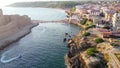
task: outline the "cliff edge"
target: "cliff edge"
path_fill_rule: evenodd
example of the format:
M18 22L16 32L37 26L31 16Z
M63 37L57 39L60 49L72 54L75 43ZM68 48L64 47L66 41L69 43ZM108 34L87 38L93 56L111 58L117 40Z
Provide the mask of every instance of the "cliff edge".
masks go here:
M28 16L24 15L23 16L17 15L3 15L3 13L1 9L0 10L0 50L6 47L7 46L11 43L19 39L29 33L30 33L32 27L33 27L37 25L39 24L34 23L33 24L31 20Z

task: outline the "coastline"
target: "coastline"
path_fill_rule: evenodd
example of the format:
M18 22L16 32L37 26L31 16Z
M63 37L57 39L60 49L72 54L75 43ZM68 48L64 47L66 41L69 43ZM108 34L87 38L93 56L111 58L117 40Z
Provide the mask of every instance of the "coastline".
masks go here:
M18 31L18 33L16 33L10 37L8 37L4 39L0 40L0 51L9 46L11 45L9 44L11 44L18 41L22 38L29 34L31 31L31 29L38 25L40 23L46 23L50 22L55 23L55 22L60 23L68 23L68 20L66 19L62 20L50 21L33 20L32 19L32 23L29 25L25 26L22 30ZM57 8L47 8L50 9L56 9L61 12L65 12L66 10L65 9ZM26 8L35 8L33 7L23 7ZM7 7L10 8L17 8L15 7ZM43 7L35 7L38 8L45 8ZM16 7L19 8L24 8L22 7ZM3 6L2 8L4 8Z
M105 54L110 55L106 53L108 52L113 50L111 49L114 49L118 47L119 47L119 45L113 46L112 47L111 40L112 42L113 43L118 44L119 40L114 38L110 39L108 38L104 38L100 36L98 35L100 34L95 34L91 32L94 32L95 29L93 27L92 29L86 30L86 32L90 32L91 35L89 36L83 36L83 34L82 30L77 34L76 33L75 37L73 37L71 41L73 42L69 43L68 41L69 50L68 52L64 57L67 68L82 68L80 67L85 68L96 68L97 65L101 67L98 68L106 68L108 67L110 62L108 60L109 58L105 56L107 55ZM96 48L98 51L98 56L97 54L95 58L95 56L91 56L87 54L87 49L89 49L90 48ZM83 32L86 26L74 21L70 21L71 24L74 24L78 26L78 27L82 27L80 28L83 29ZM95 43L95 39L98 39L96 38L100 38L104 40L104 42L99 43ZM100 49L100 45L104 45L103 44L106 46L104 48L106 49L102 50Z
M40 20L32 20L32 23L29 25L28 25L22 29L22 30L17 33L16 32L13 36L3 39L4 40L0 40L0 51L9 46L11 45L9 44L11 44L18 41L22 38L29 34L30 33L32 28L36 27L39 23L46 23L50 22L55 23L64 23L73 24L79 26L79 25L74 23L74 22L69 23L69 20L68 19L64 19L64 20L50 21L43 21L43 22Z
M40 23L42 22L39 20L32 20L32 24L28 25L25 27L20 31L12 36L5 39L1 41L0 39L0 51L10 46L10 44L14 43L18 41L22 38L29 34L30 33L32 28L36 26ZM77 23L75 22L77 21L72 20L72 22L68 22L70 21L67 19L65 19L63 20L49 21L44 21L41 23L48 23L46 22L56 23L54 22L60 23L65 23L77 25L79 27L80 25L80 27L82 26ZM53 8L49 8L52 9L57 9L58 11L65 12L66 10L67 9ZM68 63L67 62L70 60L66 61L66 64L68 66L69 66ZM67 59L68 55L67 57L67 54L65 58ZM76 35L77 36L79 33ZM31 6L30 8L32 8ZM67 67L69 68L71 67ZM59 22L57 22L57 21L58 21ZM38 24L38 22L39 22L39 23Z
M30 33L32 28L38 25L38 23L30 23L32 24L25 26L27 27L21 28L23 29L19 31L10 37L8 37L2 40L0 40L0 51L9 46L11 46L9 45L19 40Z
M70 61L71 63L71 58L68 57L68 56L70 49L69 47L68 53L64 56L65 62L65 66L66 64L67 68L72 68L71 65ZM73 24L77 26L77 27L81 27L82 30L83 25L82 27L82 25L77 23L74 21L70 21L69 25L70 24ZM81 34L81 30L80 30L78 34L77 34L72 38L73 40L76 36L80 36ZM80 56L75 56L78 57ZM69 21L68 20L68 22L69 22Z

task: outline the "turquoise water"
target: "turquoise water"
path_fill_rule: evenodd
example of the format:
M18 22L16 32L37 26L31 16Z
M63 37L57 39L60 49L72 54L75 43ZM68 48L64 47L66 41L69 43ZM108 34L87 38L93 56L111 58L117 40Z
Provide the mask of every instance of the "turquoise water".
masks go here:
M71 24L61 23L54 23L48 22L50 23L41 23L36 27L33 28L31 33L26 36L17 42L12 44L11 46L7 48L3 51L0 54L1 58L5 58L0 63L0 68L66 68L66 66L64 60L64 55L68 52L67 43L63 41L66 32L72 35L72 37L79 32L80 28L76 26ZM46 10L43 10L43 8L29 8L31 9L26 8L21 8L22 10L19 9L20 14L22 14L21 11L24 14L28 14L24 12L23 11L24 10L22 9L31 11L33 12L29 14L33 14L32 18L34 19L37 17L34 17L34 13L37 12L32 10L39 10L41 9L41 11L48 12L49 9L49 13L54 13L59 16L59 17L60 18L54 17L55 18L54 20L59 19L66 18L64 17L65 13L57 10L53 9L54 10L50 9L44 8ZM47 14L49 15L47 18L43 18L43 19L48 20L53 20L53 18L51 19L51 14ZM37 14L41 17L40 15L44 15L39 13ZM17 9L19 8L15 8L13 9ZM10 11L8 12L12 12L14 11ZM57 11L59 12L57 13L56 11ZM4 12L6 12L5 10ZM59 15L57 14L59 13ZM5 64L4 62L5 60Z

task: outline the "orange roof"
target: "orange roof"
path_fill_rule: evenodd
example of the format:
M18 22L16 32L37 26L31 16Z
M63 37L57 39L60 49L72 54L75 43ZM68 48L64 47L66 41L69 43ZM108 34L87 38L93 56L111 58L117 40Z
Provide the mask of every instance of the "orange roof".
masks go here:
M109 32L103 32L103 34L111 35L113 33Z

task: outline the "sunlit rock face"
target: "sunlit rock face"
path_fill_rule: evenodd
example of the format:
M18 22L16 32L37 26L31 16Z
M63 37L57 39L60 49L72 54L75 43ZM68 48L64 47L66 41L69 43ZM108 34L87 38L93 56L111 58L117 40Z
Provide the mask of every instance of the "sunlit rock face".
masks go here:
M28 25L32 24L31 23L31 20L28 16L24 15L25 16L15 15L3 15L1 8L0 11L0 40L1 40L8 37L13 35L14 34L18 32Z

